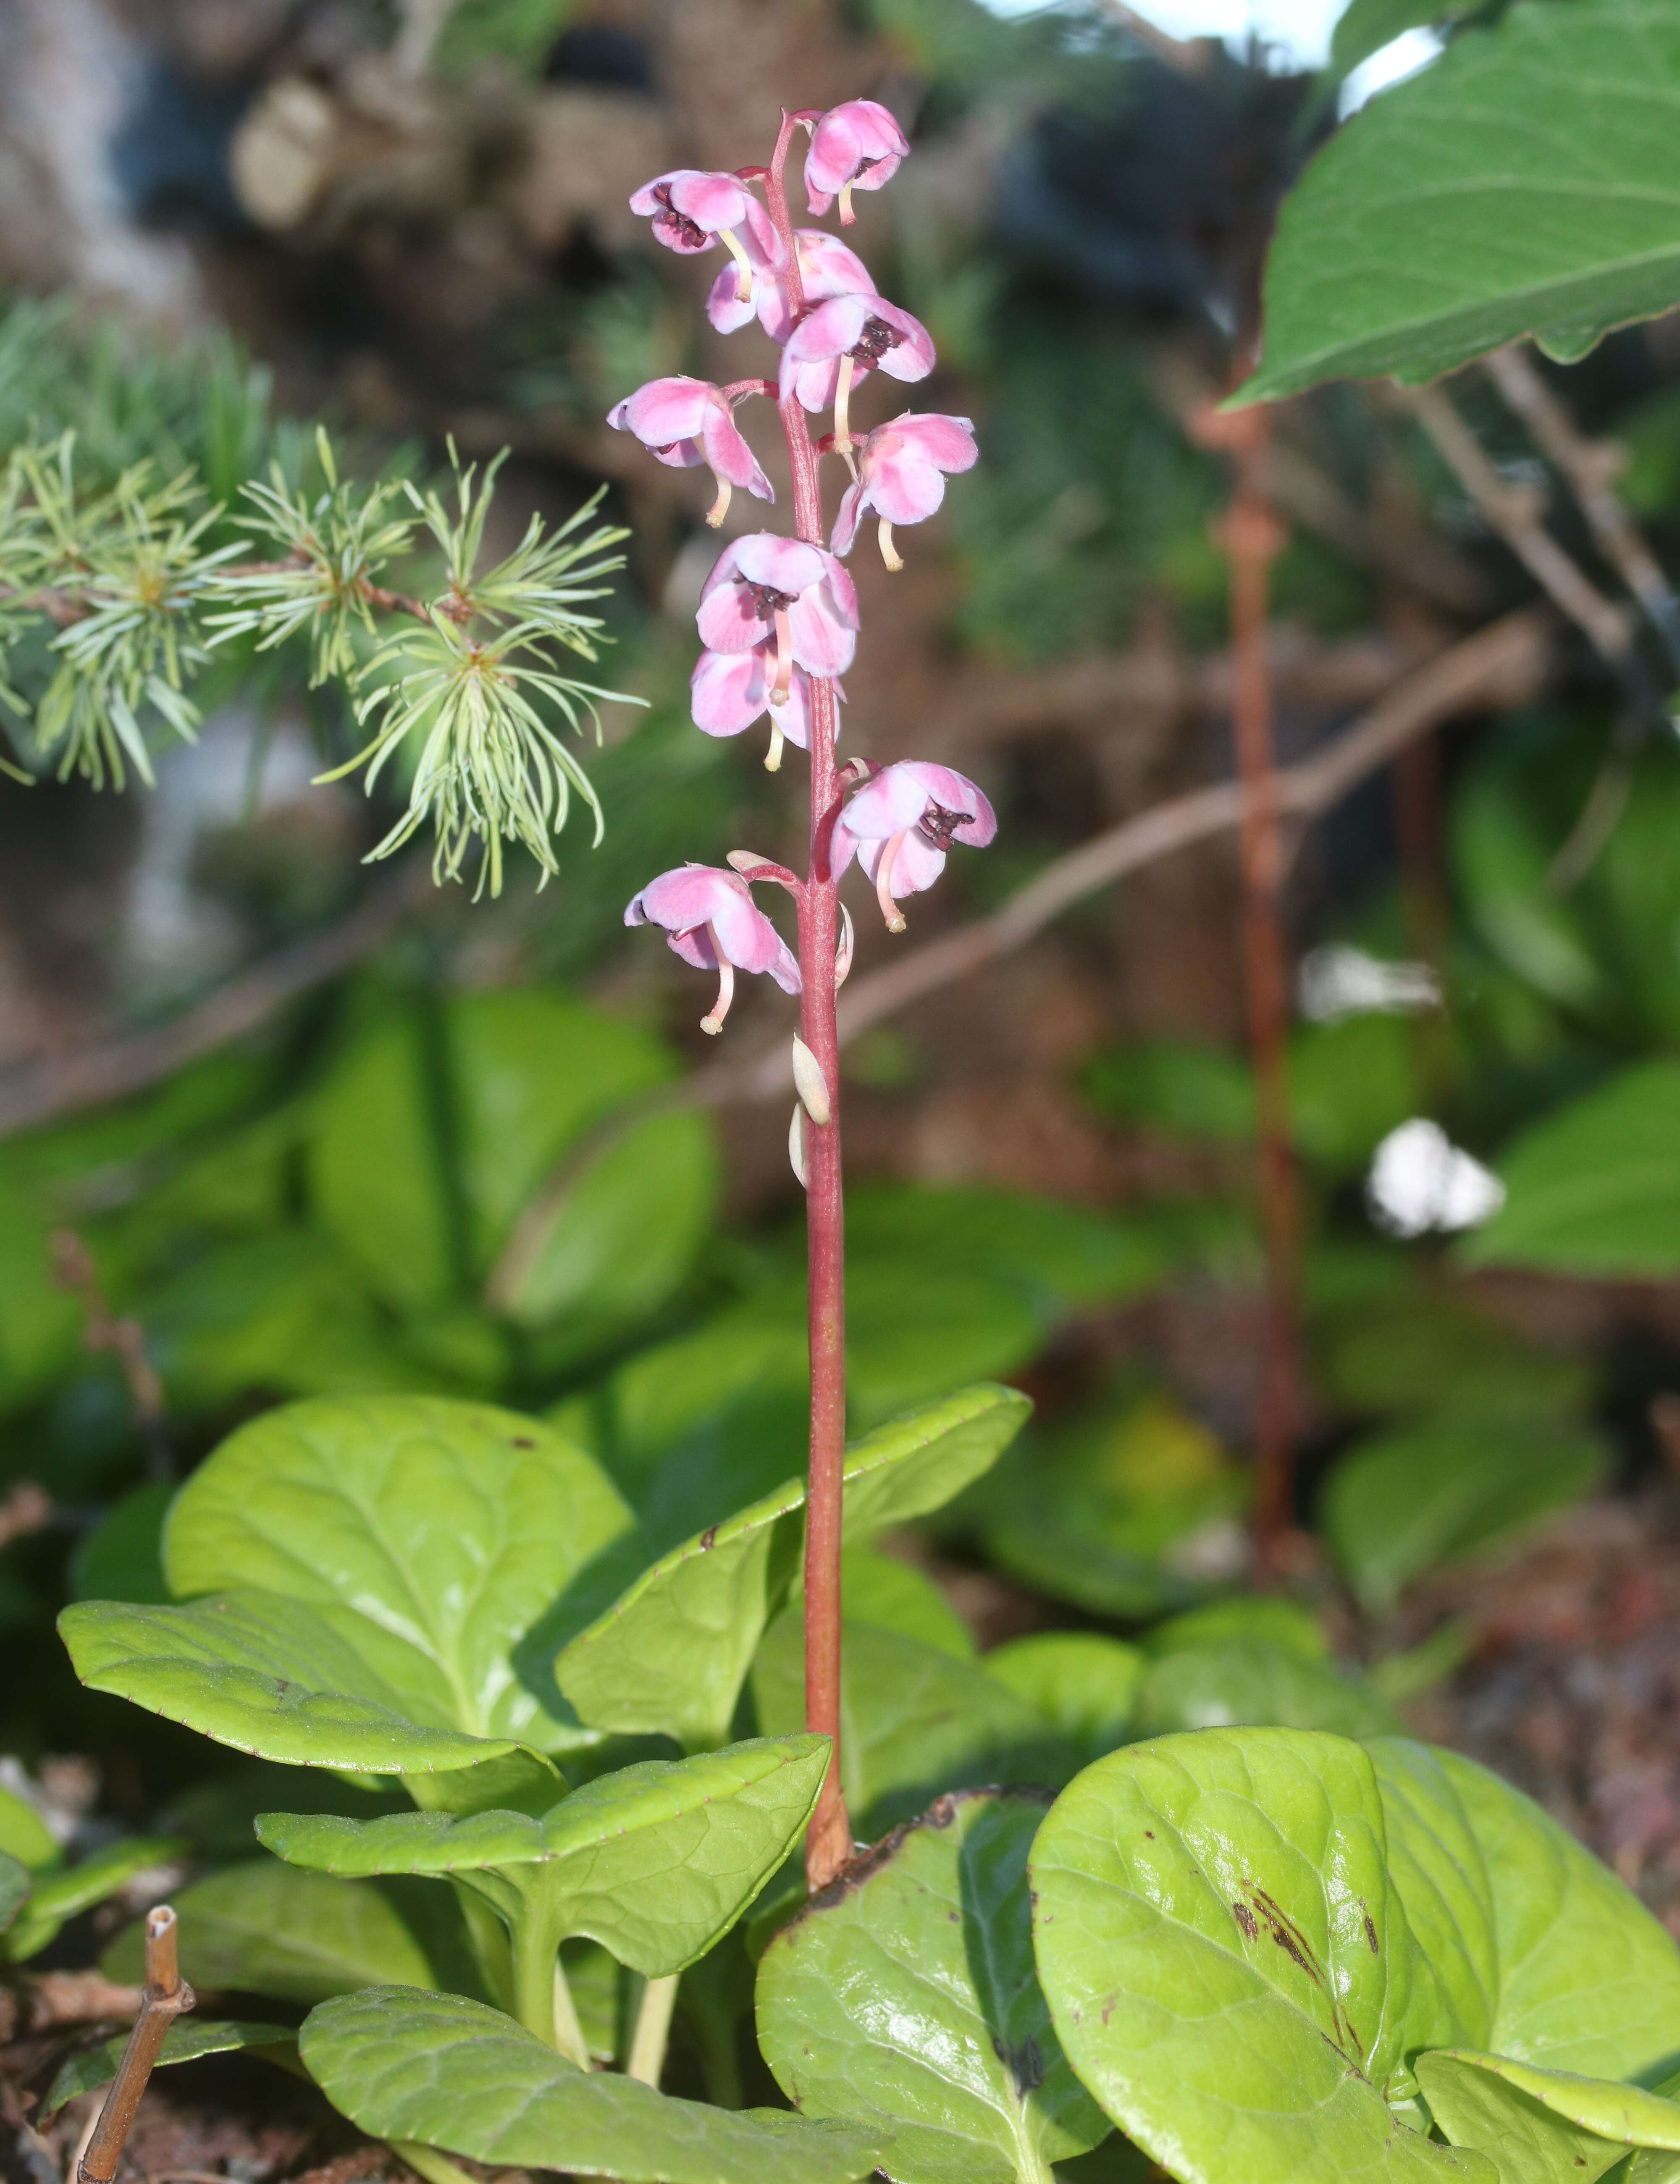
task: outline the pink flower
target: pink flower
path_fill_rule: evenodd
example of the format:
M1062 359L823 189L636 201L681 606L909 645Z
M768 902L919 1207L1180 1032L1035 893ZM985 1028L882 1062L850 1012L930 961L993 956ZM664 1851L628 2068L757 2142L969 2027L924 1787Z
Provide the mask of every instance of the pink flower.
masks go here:
M793 326L782 277L786 254L769 217L754 203L749 205L745 251L754 272L751 297L743 300L732 270L726 268L715 279L706 307L712 323L720 332L731 332L743 327L755 313L767 334L779 344L786 343ZM804 298L807 307L844 293L875 293L875 283L862 261L847 245L822 230L796 231L794 240Z
M736 231L746 223L755 202L735 175L716 171L676 170L655 178L632 193L628 204L634 214L652 218L654 234L663 245L681 254L698 254L709 249L715 240L722 240L737 263L740 294L744 298L750 292L752 270Z
M920 320L874 293L849 293L821 303L801 320L784 347L781 372L781 394L794 391L805 410L816 412L832 402L835 412L834 443L837 452L847 454L851 445L848 419L849 394L854 381L877 367L902 382L919 381L931 371L937 358L931 337Z
M861 99L846 102L826 113L815 126L804 170L809 209L815 217L825 214L838 193L842 225L852 225L854 219L850 199L853 188L878 189L895 173L911 147L891 111L875 101Z
M843 872L854 854L872 880L889 932L904 931L905 922L896 905L900 898L931 887L944 867L946 855L954 840L982 847L993 839L998 826L991 804L975 783L955 771L934 763L911 760L894 763L874 776L850 798L835 827L833 869Z
M769 710L772 718L771 771L777 770L782 738L808 750L812 699L810 677L804 668L793 666L785 700L778 708L773 699L777 664L774 645L764 643L747 651L703 651L691 677L691 711L695 725L709 736L722 738L742 733Z
M857 476L843 499L831 542L837 555L850 553L865 510L877 514L882 556L891 571L903 566L891 541L893 526L923 521L940 506L945 493L945 474L965 471L978 460L971 421L965 418L908 412L879 426L857 442Z
M732 872L689 863L660 875L634 895L624 915L627 927L653 922L667 928L670 949L696 967L718 970L720 983L715 1006L702 1020L702 1029L715 1035L720 1029L733 998L735 968L770 974L786 993L798 994L802 985L798 961L768 918L754 905L747 883Z
M773 650L775 666L767 696L776 722L788 699L793 670L799 666L813 676L831 678L844 672L854 659L859 617L854 587L843 566L823 549L767 533L754 533L736 540L726 549L706 581L696 620L702 642L717 654L749 654L762 645ZM774 734L768 766L779 765L781 737Z
M775 492L734 421L730 402L716 386L683 375L650 382L609 412L609 426L632 432L660 461L676 467L710 466L718 487L717 498L706 520L715 527L722 522L734 487L740 486L763 500L774 502Z

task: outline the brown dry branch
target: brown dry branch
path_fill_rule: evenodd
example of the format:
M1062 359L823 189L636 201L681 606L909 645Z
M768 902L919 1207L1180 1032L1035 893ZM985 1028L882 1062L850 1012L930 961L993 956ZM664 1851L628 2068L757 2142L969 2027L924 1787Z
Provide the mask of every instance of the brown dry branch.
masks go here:
M838 1036L843 1048L875 1025L1027 944L1074 904L1165 855L1240 827L1248 800L1240 781L1227 781L1183 794L1122 822L1056 861L989 916L958 928L849 985L838 998ZM1527 701L1544 682L1550 655L1550 618L1543 610L1526 609L1507 615L1415 670L1326 748L1274 777L1277 810L1302 822L1329 809L1421 735L1468 710L1507 708ZM719 1106L787 1099L793 1084L788 1043L781 1038L743 1061L720 1061L620 1109L570 1148L522 1213L486 1284L486 1301L494 1309L517 1293L576 1179L624 1131L647 1114L686 1106Z
M10 1975L0 1992L0 2047L28 2035L77 2025L134 2019L143 1996L137 1986L114 1982L96 1971L50 1971Z
M112 2184L127 2137L167 2031L176 2017L195 2007L194 1990L181 1978L178 1962L176 1914L171 1908L160 1905L148 1913L145 1923L145 1983L139 2013L112 2084L76 2169L76 2184Z

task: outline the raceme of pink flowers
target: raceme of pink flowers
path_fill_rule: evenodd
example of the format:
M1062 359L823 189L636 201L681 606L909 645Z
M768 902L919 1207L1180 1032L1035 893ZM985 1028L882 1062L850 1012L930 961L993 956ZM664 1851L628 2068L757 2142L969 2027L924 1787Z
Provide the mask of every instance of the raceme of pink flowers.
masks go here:
M833 689L854 659L859 619L855 589L843 560L872 514L887 567L900 568L893 527L924 521L943 504L947 477L973 467L977 452L969 419L911 410L853 437L848 410L855 386L876 370L905 383L925 379L936 367L934 344L921 321L881 296L865 265L843 242L820 229L793 230L776 167L729 173L681 169L656 177L630 200L665 247L694 255L722 243L733 259L714 280L705 306L713 327L727 334L756 321L783 353L776 379L739 379L726 387L685 375L655 379L615 406L608 419L672 467L709 466L719 488L709 521L721 523L736 488L773 503L771 484L735 420L737 405L759 393L778 401L793 453L802 538L752 532L727 543L704 584L696 620L704 648L690 678L693 721L709 736L735 736L768 715L773 770L786 741L809 749L820 715L819 685ZM873 772L858 760L839 776L829 863L837 881L855 859L872 882L889 930L904 929L900 901L936 881L954 843L983 846L996 835L996 815L978 785L948 766L910 760ZM801 991L799 961L754 900L745 873L786 886L804 918L809 889L818 883L738 852L732 871L690 863L650 881L626 909L626 924L658 923L684 961L719 974L718 994L702 1026L719 1031L732 1002L736 970L767 973L790 994ZM856 100L785 122L778 162L794 124L810 131L804 178L811 213L821 217L838 201L842 225L852 224L851 192L882 187L910 150L899 124L878 102ZM814 542L809 468L812 454L843 457L849 475L826 547ZM834 431L812 449L799 414L833 405Z
M943 871L953 841L982 847L994 838L998 826L992 805L976 783L956 771L932 762L899 761L876 773L849 799L835 827L832 861L837 872L843 872L854 853L872 881L889 931L903 931L905 921L896 905L900 898L930 888Z
M720 1029L733 998L735 969L768 973L787 994L798 994L802 986L798 962L769 920L754 905L746 882L732 871L691 863L663 873L639 891L625 910L626 926L652 922L665 928L670 949L695 967L719 971L718 997L702 1027L713 1034Z

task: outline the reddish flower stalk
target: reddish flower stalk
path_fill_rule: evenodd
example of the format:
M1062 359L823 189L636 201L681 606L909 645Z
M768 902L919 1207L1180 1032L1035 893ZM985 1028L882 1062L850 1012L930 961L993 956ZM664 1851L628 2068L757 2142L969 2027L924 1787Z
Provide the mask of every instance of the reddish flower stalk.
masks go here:
M854 856L872 881L889 931L904 929L899 900L937 881L954 842L982 847L996 832L992 808L977 785L949 769L908 760L879 772L859 758L836 771L840 676L850 666L859 621L855 591L844 564L865 504L876 513L886 566L900 567L891 526L925 521L942 501L945 477L976 460L971 428L965 419L908 415L852 441L847 412L853 386L880 368L888 379L918 381L934 369L933 344L921 324L880 295L861 260L830 235L794 229L785 188L787 155L802 126L815 134L808 177L813 210L825 210L837 192L847 220L851 188L879 188L910 149L890 113L866 100L831 112L784 114L770 165L726 176L678 170L636 192L631 207L653 217L656 238L686 255L729 244L742 273L720 272L706 308L715 326L732 333L755 319L783 353L777 379L745 378L720 387L686 378L656 381L619 404L609 421L634 432L661 461L709 465L720 482L710 521L723 522L732 483L770 498L769 485L733 419L736 404L755 394L776 399L793 476L794 538L760 532L731 540L706 582L696 621L705 647L691 679L691 717L704 733L731 737L769 716L769 770L781 767L785 743L809 753L809 866L805 878L738 849L721 867L690 864L657 877L632 898L625 922L663 926L674 952L720 980L704 1029L721 1033L734 995L735 970L766 972L802 1003L793 1062L798 1097L788 1151L807 1199L811 1390L804 1600L807 1727L832 1739L832 1762L807 1834L806 1871L812 1891L826 1886L852 1857L851 1829L841 1786L841 1540L845 1440L844 1246L836 994L852 959L852 924L839 900L839 882ZM798 911L798 964L749 894L761 883L784 888ZM844 456L854 487L826 543L819 475L821 455ZM835 432L814 445L805 413L833 404ZM764 208L743 192L761 185Z

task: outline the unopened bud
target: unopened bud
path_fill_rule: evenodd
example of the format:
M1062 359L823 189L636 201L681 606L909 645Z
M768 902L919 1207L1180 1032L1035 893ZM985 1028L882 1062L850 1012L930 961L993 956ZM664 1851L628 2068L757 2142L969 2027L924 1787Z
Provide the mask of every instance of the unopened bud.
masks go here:
M835 961L835 980L837 990L844 983L852 966L854 950L854 925L848 909L843 902L840 905L841 930L837 939Z
M788 1138L788 1156L793 1171L803 1188L809 1188L804 1157L804 1109L797 1101L792 1112Z
M827 1081L815 1055L797 1034L793 1039L793 1067L796 1087L804 1106L818 1127L826 1126L831 1120L832 1110Z

